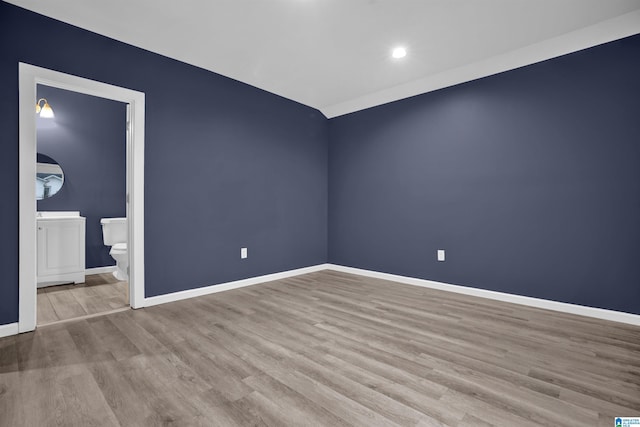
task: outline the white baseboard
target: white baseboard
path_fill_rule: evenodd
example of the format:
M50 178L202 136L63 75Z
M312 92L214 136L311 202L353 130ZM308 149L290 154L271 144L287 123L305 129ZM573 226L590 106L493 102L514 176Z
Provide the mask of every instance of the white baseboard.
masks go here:
M144 303L145 307L157 305L205 295L239 288L282 279L328 269L328 264L321 264L313 266L260 276L214 285L167 294L145 298Z
M249 286L324 270L331 270L391 281L406 284L468 295L567 313L640 326L640 315L542 299L480 289L434 281L391 274L331 264L321 264L313 266L255 277L226 283L172 293L153 297L145 298L143 307L147 307ZM19 334L18 323L0 325L0 338ZM87 269L87 274L95 274L114 271L115 266L92 269Z
M17 335L19 332L18 324L17 322L15 323L8 324L2 325L0 325L0 338L13 335Z
M640 315L561 302L481 289L415 278L367 270L331 264L327 264L327 269L364 276L397 282L405 284L452 292L523 305L606 320L640 326Z
M93 268L89 268L85 270L85 274L88 275L98 274L111 273L115 271L116 270L116 266L112 266L98 267Z

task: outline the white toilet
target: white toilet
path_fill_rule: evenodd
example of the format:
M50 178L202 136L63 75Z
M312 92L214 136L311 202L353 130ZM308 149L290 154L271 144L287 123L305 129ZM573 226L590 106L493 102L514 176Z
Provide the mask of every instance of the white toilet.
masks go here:
M103 241L106 246L111 246L110 254L116 262L116 269L113 273L114 277L120 281L124 281L128 280L128 273L127 273L129 262L127 247L127 241L128 231L126 218L102 218L101 221L103 236Z

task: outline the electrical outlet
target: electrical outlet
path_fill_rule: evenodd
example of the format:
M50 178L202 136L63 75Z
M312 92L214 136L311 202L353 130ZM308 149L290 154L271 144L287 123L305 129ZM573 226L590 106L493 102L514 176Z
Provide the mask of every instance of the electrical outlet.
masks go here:
M441 249L440 249L438 250L437 251L437 260L440 261L445 261L445 250Z
M248 257L248 253L247 248L241 248L241 259L246 259Z

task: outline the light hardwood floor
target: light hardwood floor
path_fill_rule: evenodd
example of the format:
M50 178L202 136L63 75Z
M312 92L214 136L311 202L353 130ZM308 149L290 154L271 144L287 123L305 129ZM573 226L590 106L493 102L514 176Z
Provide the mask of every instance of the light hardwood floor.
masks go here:
M39 288L37 294L37 322L38 326L46 325L54 322L107 312L128 307L129 303L128 292L128 283L124 281L118 281L111 273L86 275L86 282L82 284L63 285Z
M155 426L159 425L254 426L586 426L613 426L613 416L640 416L640 328L636 327L328 271L316 273L149 308L47 326L32 333L0 339L0 426Z

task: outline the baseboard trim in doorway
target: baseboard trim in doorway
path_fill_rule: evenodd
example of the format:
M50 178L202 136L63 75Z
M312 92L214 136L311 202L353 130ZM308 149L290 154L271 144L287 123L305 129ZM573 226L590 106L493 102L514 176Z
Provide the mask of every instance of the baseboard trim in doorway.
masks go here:
M99 267L89 268L85 270L85 275L104 274L108 273L112 273L116 270L116 266L114 265L115 266L111 266Z
M640 326L640 315L616 311L548 300L537 298L487 290L452 284L385 273L333 264L327 264L327 268L331 270L402 283L406 284L468 295L544 309L623 323Z
M172 302L215 293L239 288L282 279L309 273L325 270L328 268L326 263L313 266L276 273L260 276L219 284L167 294L145 298L144 305L146 307Z
M109 265L105 267L98 267L88 268L84 270L84 274L88 276L92 274L103 274L112 273L117 270L115 265Z
M66 319L59 320L48 323L42 324L38 324L36 328L41 328L56 325L63 323L89 319L102 316L108 315L130 310L131 309L128 305L127 307L123 307L103 312L90 314L85 315Z
M18 334L19 332L18 323L16 322L17 323L13 323L2 325L0 325L0 338Z

